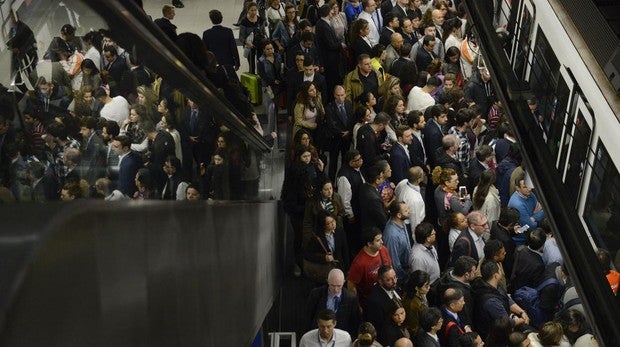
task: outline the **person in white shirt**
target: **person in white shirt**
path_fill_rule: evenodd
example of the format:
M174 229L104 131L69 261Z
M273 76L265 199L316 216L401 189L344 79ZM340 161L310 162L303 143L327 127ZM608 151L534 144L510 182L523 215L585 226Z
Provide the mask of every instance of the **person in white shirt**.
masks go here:
M309 331L302 336L299 346L302 347L321 347L325 346L336 347L350 347L352 342L351 338L348 332L336 328L336 317L334 311L326 309L319 312L317 318L317 323L318 329L314 329Z
M362 3L363 7L363 11L358 15L358 19L364 19L369 23L370 32L367 36L370 42L372 47L378 44L380 39L380 31L382 26L379 22L381 17L377 10L377 6L375 0L363 0Z
M409 229L413 231L425 218L425 203L420 191L420 184L424 179L424 170L420 167L416 166L409 169L407 173L407 178L398 183L395 189L396 200L405 202L409 207L409 219L405 222L409 225Z
M118 96L111 98L108 91L107 91L102 87L95 91L93 96L100 102L104 104L104 105L100 112L100 117L117 122L120 125L123 121L129 117L130 110L130 106L127 100L123 96Z

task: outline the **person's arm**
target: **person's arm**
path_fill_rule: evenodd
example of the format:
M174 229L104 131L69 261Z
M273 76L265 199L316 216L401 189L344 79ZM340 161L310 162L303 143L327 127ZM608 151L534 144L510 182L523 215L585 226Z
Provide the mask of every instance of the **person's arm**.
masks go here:
M309 129L315 129L317 125L317 123L315 123L304 120L304 117L303 117L305 109L305 105L300 103L297 103L294 109L295 125Z
M349 221L351 221L355 218L351 203L352 195L351 184L345 176L341 176L337 178L336 185L338 190L338 194L341 196L343 203L345 214Z
M517 319L514 319L515 325L515 326L519 326L525 324L529 324L529 317L526 312L526 311L521 308L518 304L514 303L510 306L510 309L511 313L515 315Z

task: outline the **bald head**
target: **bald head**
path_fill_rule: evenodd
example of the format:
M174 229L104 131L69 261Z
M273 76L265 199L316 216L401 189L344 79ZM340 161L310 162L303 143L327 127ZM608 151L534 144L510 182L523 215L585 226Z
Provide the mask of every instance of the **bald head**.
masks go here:
M336 296L340 295L345 282L345 277L343 271L336 268L331 270L328 274L327 282L328 284L328 288L331 293Z
M407 338L404 337L399 339L394 343L394 347L413 347L413 344L411 340Z
M409 182L410 183L414 185L419 185L422 180L423 180L424 176L424 172L422 168L418 166L414 166L414 167L409 168L407 178Z
M399 50L402 45L404 41L402 35L399 33L393 33L391 36L391 45L397 50Z

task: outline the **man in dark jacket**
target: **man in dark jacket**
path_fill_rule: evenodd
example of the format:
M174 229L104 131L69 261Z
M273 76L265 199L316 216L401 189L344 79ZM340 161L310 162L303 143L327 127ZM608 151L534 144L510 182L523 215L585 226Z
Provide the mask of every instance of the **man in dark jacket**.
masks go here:
M163 18L154 19L154 23L174 42L177 38L177 26L171 23L175 16L175 9L173 5L165 4L162 9Z
M203 32L203 41L208 51L213 52L216 57L218 64L224 67L229 78L233 78L238 79L236 72L240 66L240 60L235 38L231 29L221 25L223 18L222 13L218 10L214 9L209 12L209 17L214 26L210 29L208 29Z

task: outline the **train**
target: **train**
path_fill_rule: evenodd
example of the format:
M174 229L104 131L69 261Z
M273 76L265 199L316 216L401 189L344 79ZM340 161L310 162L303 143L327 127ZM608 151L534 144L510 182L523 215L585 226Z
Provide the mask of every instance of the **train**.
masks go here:
M527 173L535 178L536 188L544 197L545 208L550 210L556 232L571 272L576 274L578 286L591 309L591 319L598 327L599 338L608 345L618 340L618 327L604 328L604 319L618 319L618 307L609 289L604 287L603 273L597 266L594 251L599 248L607 249L614 257L620 248L620 177L617 170L620 165L620 83L614 62L620 55L620 40L592 2L568 0L513 0L487 1L465 0L469 17L476 23L472 30L472 36L480 48L484 63L493 73L496 90L518 135L520 145L523 149ZM535 108L538 117L531 117ZM620 266L619 254L615 266Z

